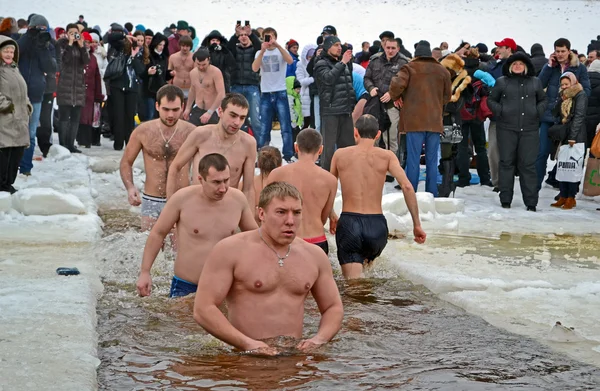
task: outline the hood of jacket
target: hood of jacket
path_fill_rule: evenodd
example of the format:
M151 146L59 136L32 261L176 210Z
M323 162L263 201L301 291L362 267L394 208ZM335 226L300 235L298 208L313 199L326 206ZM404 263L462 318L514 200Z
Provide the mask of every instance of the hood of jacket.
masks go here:
M545 54L542 45L538 43L536 43L532 45L531 50L531 57L545 57Z
M13 39L7 36L0 36L0 49L7 45L11 44L15 46L14 56L13 63L15 67L17 66L19 59L19 47L16 41Z
M210 40L214 38L218 38L221 42L221 46L226 46L228 41L218 30L213 30L207 35L205 37L201 43L201 46L208 47L210 46Z
M519 61L523 62L526 66L527 70L526 75L528 77L533 77L536 75L534 66L529 56L522 52L517 52L510 56L504 64L502 70L504 76L509 77L513 76L509 72L511 66L515 61Z
M302 51L301 53L300 60L299 60L302 65L306 67L308 63L308 60L306 59L307 53L308 55L309 50L314 49L316 52L317 46L316 44L308 44L304 46Z
M166 57L170 56L169 55L168 44L168 38L164 35L160 33L156 33L153 37L151 42L149 46L150 53L154 53L155 48L159 45L161 41L164 41L165 45L162 54Z

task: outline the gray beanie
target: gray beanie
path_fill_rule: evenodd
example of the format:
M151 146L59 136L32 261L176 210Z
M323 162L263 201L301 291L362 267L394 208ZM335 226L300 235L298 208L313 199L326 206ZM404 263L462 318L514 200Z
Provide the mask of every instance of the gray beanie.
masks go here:
M332 36L327 36L324 40L323 45L323 49L326 53L334 44L338 43L341 43L340 39L336 36L330 35Z
M32 26L44 26L49 29L49 24L47 20L44 16L37 14L36 14L31 17L29 25Z
M432 57L432 53L429 41L421 40L417 45L415 50L414 57Z

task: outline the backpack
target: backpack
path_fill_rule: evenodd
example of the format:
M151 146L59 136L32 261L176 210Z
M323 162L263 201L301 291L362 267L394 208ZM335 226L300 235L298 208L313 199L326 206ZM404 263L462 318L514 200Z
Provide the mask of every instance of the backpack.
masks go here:
M489 107L487 102L489 94L489 91L486 85L480 80L477 80L470 85L472 92L471 97L467 99L460 112L461 117L463 121L472 121L476 120L482 122L493 116L492 112Z

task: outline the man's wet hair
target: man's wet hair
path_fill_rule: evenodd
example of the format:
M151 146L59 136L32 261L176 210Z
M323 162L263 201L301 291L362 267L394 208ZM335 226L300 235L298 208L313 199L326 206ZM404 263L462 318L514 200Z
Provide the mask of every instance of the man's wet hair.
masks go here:
M162 99L166 96L167 102L174 102L178 98L180 99L180 103L183 104L185 97L182 89L174 85L166 84L158 90L156 97L156 103L157 101L160 107Z
M229 104L240 107L245 109L249 109L249 104L245 96L239 93L227 93L221 103L221 108L224 112Z
M296 142L300 151L304 153L314 154L319 151L323 141L321 134L317 130L310 128L306 128L300 132L297 136Z
M226 158L222 155L218 153L213 153L205 155L200 161L199 164L199 174L206 180L210 168L213 167L217 172L221 172L228 168L229 164Z
M181 36L179 39L179 46L186 46L192 48L193 46L193 41L191 37L187 36Z
M358 131L361 138L375 139L379 130L379 124L377 119L373 116L369 114L364 114L356 121L355 127Z
M260 149L258 156L258 167L260 170L262 175L267 176L275 169L282 165L282 156L280 151L278 148L271 146L265 146Z
M208 59L210 59L210 53L208 49L209 48L201 47L193 54L193 57L192 57L194 61L202 62Z
M294 186L288 183L279 181L280 182L274 182L268 185L262 190L260 194L258 207L264 209L269 205L274 198L278 198L283 200L288 197L298 200L302 203L302 198L301 194L298 189Z

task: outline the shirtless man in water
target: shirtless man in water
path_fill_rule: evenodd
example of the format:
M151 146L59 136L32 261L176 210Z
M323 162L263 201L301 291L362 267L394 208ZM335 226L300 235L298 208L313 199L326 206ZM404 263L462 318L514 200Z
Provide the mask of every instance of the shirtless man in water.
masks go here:
M353 279L362 277L364 263L371 262L381 254L387 243L388 232L387 221L383 215L381 206L382 194L387 172L391 173L401 186L407 206L413 221L414 240L418 243L424 243L427 236L421 226L415 192L412 186L394 153L374 146L374 142L380 137L379 125L376 118L368 114L360 117L355 124L354 135L356 145L336 150L332 159L331 173L340 179L343 203L341 215L337 223L336 240L339 261L345 279Z
M195 52L193 56L195 67L190 73L191 85L187 106L184 112L183 118L198 126L218 123L219 118L216 111L225 95L225 88L223 76L220 69L210 64L210 54L207 48L200 48Z
M267 183L282 181L294 185L302 195L304 205L302 222L298 231L298 236L308 242L320 246L327 255L329 249L323 226L327 220L332 210L337 190L338 178L315 164L323 150L321 134L316 130L308 128L303 130L298 134L295 147L298 157L298 161L276 169L268 176Z
M218 124L195 128L180 149L169 170L174 175L193 159L193 183L198 184L198 174L197 169L200 159L208 153L219 153L225 156L229 163L231 170L230 186L237 188L241 178L245 178L242 189L248 200L249 205L254 205L255 199L253 182L256 157L256 143L255 138L240 130L248 114L248 102L242 94L232 93L226 95L218 109L220 119ZM171 197L182 185L174 177L167 181L167 197Z
M258 227L254 219L252 210L242 192L229 186L230 174L229 166L225 156L218 154L209 154L200 159L199 168L201 185L195 185L183 189L170 198L157 222L151 231L145 245L141 269L137 285L140 296L150 296L152 286L150 270L166 236L175 224L179 247L174 267L174 275L171 287L170 297L180 297L196 292L198 282L207 256L215 245L221 240L234 234L238 226L243 231L254 230Z
M200 279L194 306L194 319L207 331L217 338L241 350L259 354L276 355L278 351L261 340L284 336L302 339L305 301L309 293L314 297L322 317L317 334L311 338L300 342L296 347L303 351L309 351L331 340L340 329L343 316L343 307L328 258L321 249L295 236L301 223L303 205L300 192L289 183L275 182L265 187L261 193L259 208L259 214L262 225L260 229L235 235L219 242L207 258ZM218 308L225 299L227 303L228 320Z
M172 84L182 89L186 100L188 99L188 95L191 84L190 73L194 68L194 62L191 51L193 44L192 39L188 36L182 36L179 41L180 51L169 56L169 61L168 68L173 78L172 80ZM183 110L181 114L183 116Z
M120 163L120 175L128 193L128 200L131 205L136 206L142 205L141 211L142 217L141 227L143 231L149 230L156 221L165 205L167 193L167 175L169 171L169 167L186 138L195 128L191 123L179 120L183 106L184 95L181 89L172 85L165 85L157 91L156 109L159 113L159 119L144 122L133 131L128 142ZM141 196L133 181L133 164L141 150L143 154L146 176L144 191ZM174 183L188 183L189 163L177 171L172 172Z

